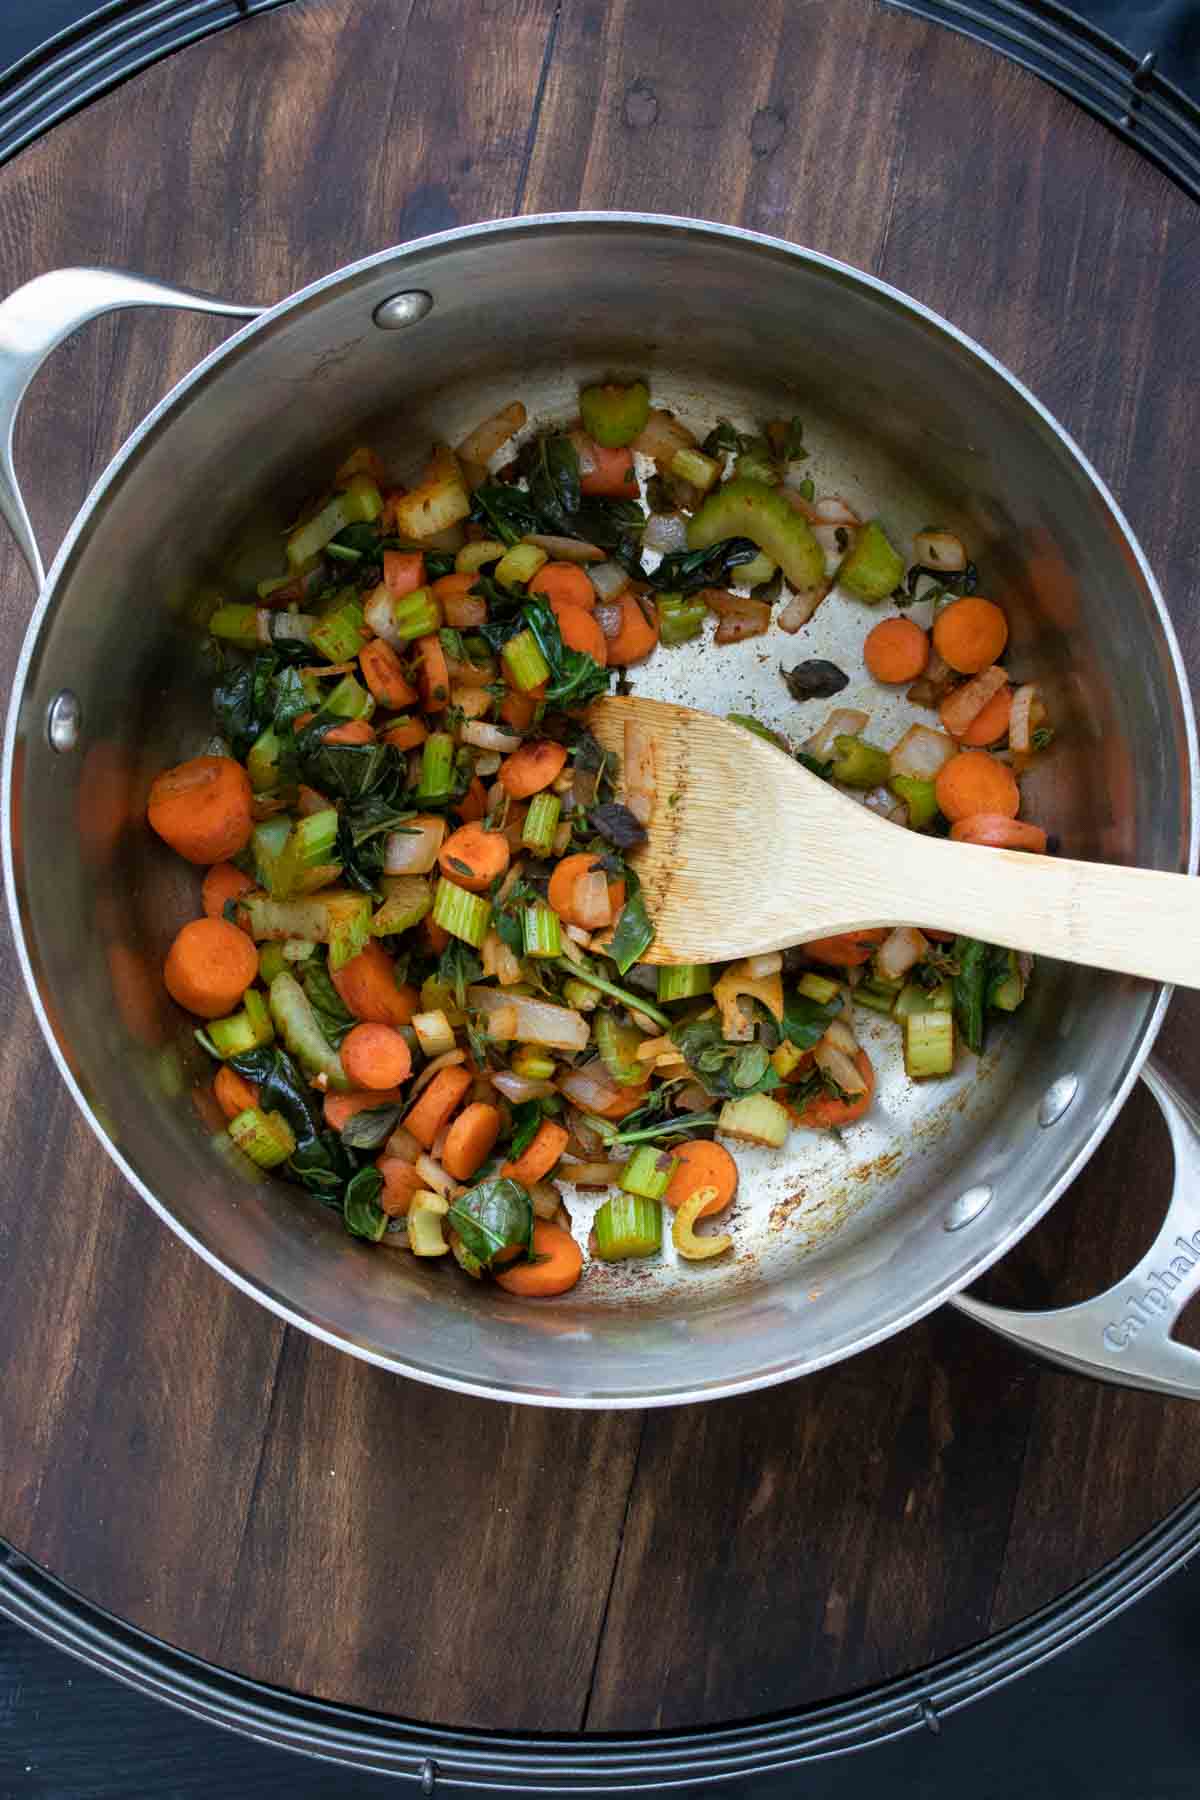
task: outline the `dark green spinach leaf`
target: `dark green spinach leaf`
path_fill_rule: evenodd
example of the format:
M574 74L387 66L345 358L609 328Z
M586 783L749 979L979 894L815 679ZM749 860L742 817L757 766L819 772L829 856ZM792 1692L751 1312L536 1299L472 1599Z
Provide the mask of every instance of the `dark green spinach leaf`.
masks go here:
M655 929L649 918L640 887L627 898L606 953L615 963L622 977L639 960L654 941Z
M785 998L784 1012L781 1029L783 1037L801 1051L811 1050L824 1034L829 1024L842 1009L842 998L840 993L827 1003L823 1004L797 992Z
M688 594L711 586L723 586L736 568L753 560L759 553L758 548L747 538L736 537L720 541L705 549L676 552L664 557L656 569L646 578L657 591Z
M384 1186L381 1172L372 1165L359 1170L346 1185L342 1206L343 1219L347 1230L351 1235L376 1243L381 1239L387 1229L387 1216L377 1202Z
M502 1178L478 1184L453 1202L448 1215L448 1223L457 1233L466 1247L482 1266L490 1268L496 1256L503 1250L516 1247L531 1255L534 1214L528 1192L522 1184L510 1178Z

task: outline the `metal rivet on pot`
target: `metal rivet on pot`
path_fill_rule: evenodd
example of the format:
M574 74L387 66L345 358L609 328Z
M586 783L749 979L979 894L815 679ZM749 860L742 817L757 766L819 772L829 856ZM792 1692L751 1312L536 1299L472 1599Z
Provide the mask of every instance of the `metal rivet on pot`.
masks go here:
M948 1210L943 1222L945 1231L954 1231L968 1224L982 1213L994 1197L991 1185L981 1184L968 1189L958 1196Z
M1079 1087L1079 1077L1073 1073L1069 1073L1054 1081L1043 1096L1038 1109L1038 1123L1044 1128L1053 1125L1064 1115L1076 1097Z
M423 1795L429 1796L434 1794L437 1780L437 1764L431 1759L427 1759L422 1763L420 1781L421 1791Z
M422 290L414 290L396 294L381 302L373 313L374 322L379 328L387 330L399 330L418 322L429 314L434 304L432 294Z
M81 705L77 697L71 690L63 690L55 697L49 708L47 718L47 732L49 743L54 750L61 753L73 750L78 742L82 721Z

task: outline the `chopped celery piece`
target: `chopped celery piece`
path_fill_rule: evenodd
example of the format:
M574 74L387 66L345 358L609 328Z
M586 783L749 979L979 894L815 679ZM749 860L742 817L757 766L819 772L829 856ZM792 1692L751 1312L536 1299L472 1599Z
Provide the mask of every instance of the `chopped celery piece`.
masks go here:
M658 606L661 642L669 646L676 645L692 640L700 634L708 614L707 606L699 596L687 596L677 593L666 593L658 595Z
M535 545L519 542L507 550L494 571L494 578L502 587L511 588L519 584L527 584L548 561L547 553Z
M284 814L276 814L256 825L252 833L251 846L255 869L255 877L260 886L273 891L276 878L276 870L290 836L292 825L291 818Z
M546 1049L535 1045L524 1045L511 1058L511 1066L514 1073L528 1080L551 1080L555 1072L556 1064Z
M282 952L285 967L308 961L316 952L319 946L316 941L298 938L290 938L282 945Z
M785 1039L777 1047L771 1056L771 1066L782 1080L787 1080L796 1070L803 1061L808 1053L800 1050L796 1045Z
M861 982L851 990L854 1005L864 1007L890 1017L894 1010L898 996L895 992L876 988L868 982Z
M397 499L393 505L398 534L421 543L467 518L471 510L471 499L464 482L458 459L452 451L442 445L435 452L426 475L419 485Z
M733 1238L727 1233L703 1237L697 1235L694 1228L715 1190L699 1189L691 1194L676 1210L672 1225L672 1242L678 1254L690 1261L704 1261L724 1253L733 1247Z
M219 606L209 618L209 630L212 635L239 648L254 649L258 644L257 608L250 604L230 604Z
M688 482L702 494L707 493L721 473L721 466L717 461L698 450L684 447L676 452L669 464L670 474Z
M889 789L907 805L909 828L920 831L931 823L938 813L934 781L896 774L888 782Z
M529 629L524 629L507 641L502 650L502 659L514 685L522 692L528 693L550 679L550 670L536 638Z
M658 1199L622 1192L607 1199L597 1211L594 1221L596 1253L601 1260L615 1261L652 1255L662 1248L662 1207Z
M283 944L276 942L267 942L262 945L259 952L259 975L268 988L276 975L285 971L287 964Z
M1008 1012L1014 1011L1022 1004L1025 993L1025 982L1021 974L1017 954L1011 950L1006 952L1006 963L997 975L993 976L988 992L988 1004L993 1008Z
M539 900L527 906L522 917L523 951L526 956L539 957L558 957L562 951L561 926L558 914L545 903Z
M261 1047L273 1041L275 1034L267 997L256 988L246 989L243 999L244 1008L256 1033L257 1046Z
M904 1017L904 1057L906 1073L913 1080L950 1074L953 1070L955 1033L953 1013L946 1011L908 1012Z
M278 776L278 765L282 746L281 741L273 727L267 727L256 740L246 757L246 766L253 790L257 793L265 792L275 787Z
M469 892L443 876L439 880L434 899L432 914L433 921L453 937L460 939L477 949L482 946L491 922L492 904L480 896Z
M259 1040L253 1023L247 1011L244 1009L227 1017L210 1021L206 1028L209 1038L222 1057L226 1059L245 1054L259 1046Z
M779 473L769 458L751 451L743 451L736 457L734 467L735 476L740 479L751 480L769 486L774 486L780 481Z
M563 984L563 999L565 1004L577 1011L584 1012L594 1011L599 1004L600 997L595 988L580 980L570 979Z
M385 895L383 903L372 917L371 930L373 937L397 934L413 927L423 919L432 905L432 894L428 880L418 876L383 876L380 883Z
M273 1168L286 1161L296 1148L296 1140L286 1120L277 1112L265 1113L257 1107L251 1107L236 1115L227 1126L229 1135L238 1148L260 1168Z
M374 522L382 513L383 501L377 485L366 474L355 474L344 490L334 495L318 512L295 529L287 538L286 553L289 566L295 571L318 553L350 523Z
M561 801L558 795L545 791L536 794L531 801L522 830L522 845L543 858L551 853L561 813Z
M878 521L870 520L857 529L849 548L838 567L835 578L838 584L855 597L870 603L876 603L884 599L896 589L905 573L903 560L891 545Z
M786 1141L791 1122L786 1109L765 1094L758 1093L727 1101L723 1104L718 1120L718 1131L739 1140L779 1148Z
M630 443L644 428L649 416L649 393L645 382L638 381L628 385L612 384L594 384L582 389L580 396L580 416L584 429L596 443L606 448L618 448Z
M282 900L261 893L247 896L245 903L254 940L301 938L329 945L331 967L337 969L360 952L369 940L372 907L369 895L348 890Z
M501 540L485 539L464 545L455 555L455 572L460 573L475 573L489 564L499 561L505 555L506 547Z
M637 1058L637 1050L643 1040L642 1035L632 1025L621 1022L613 1012L606 1010L597 1013L594 1023L594 1033L597 1049L608 1073L618 1085L639 1086L647 1080L647 1069Z
M770 580L776 572L777 566L773 560L760 551L758 555L748 563L737 566L733 572L733 578L739 585L747 585L753 589Z
M587 985L611 997L630 1009L643 1015L659 1025L663 1032L670 1031L674 1022L668 1015L662 1012L644 996L620 987L592 970L572 963L564 958L559 961L558 967L576 982Z
M330 1086L340 1091L348 1091L351 1085L346 1075L337 1051L325 1037L313 1008L298 980L289 972L283 972L272 981L270 991L270 1010L275 1026L287 1049L309 1076L324 1074Z
M832 764L831 775L834 780L853 787L865 789L875 787L889 780L890 759L887 752L857 736L839 735L834 738L835 759Z
M447 1254L450 1249L442 1234L442 1220L450 1209L450 1202L443 1197L430 1191L417 1193L410 1204L408 1215L408 1236L409 1248L417 1257L433 1257Z
M445 800L454 788L454 739L447 733L432 733L426 738L422 748L421 774L416 791L416 800L423 802Z
M656 1201L661 1199L669 1184L678 1162L678 1158L652 1144L642 1144L637 1147L623 1169L619 1183L623 1192Z
M334 854L338 834L339 818L336 808L328 808L304 817L295 824L284 848L274 864L270 886L273 898L285 899L303 889L305 875L310 872L337 866Z
M728 721L739 725L769 743L789 754L788 746L783 737L759 721L751 715L731 712L727 717Z
M480 1280L482 1276L484 1265L465 1245L457 1232L451 1231L449 1238L450 1250L460 1268L473 1279Z
M368 633L364 628L363 609L354 590L343 590L323 612L311 632L309 641L314 649L330 663L338 663L354 659L368 639Z
M759 481L739 477L716 489L695 512L688 526L688 548L701 550L730 537L747 537L780 566L788 583L800 593L825 584L825 557L808 523L777 490Z
M358 682L353 675L347 674L338 681L323 701L323 710L344 718L369 720L374 714L376 702L372 694Z
M696 997L710 992L712 987L712 977L709 965L660 965L657 974L657 997L660 1003Z
M265 601L278 590L291 584L295 579L294 572L280 576L265 579L259 581L256 586L256 591L260 599Z
M837 981L812 973L804 973L797 983L797 992L821 1005L828 1005L839 993L840 985Z
M953 986L946 980L930 991L913 981L904 986L895 1003L895 1015L900 1019L911 1014L932 1011L952 1012L953 1008Z
M412 641L438 631L442 624L442 612L439 602L429 586L423 586L392 602L393 627L397 635L405 640Z

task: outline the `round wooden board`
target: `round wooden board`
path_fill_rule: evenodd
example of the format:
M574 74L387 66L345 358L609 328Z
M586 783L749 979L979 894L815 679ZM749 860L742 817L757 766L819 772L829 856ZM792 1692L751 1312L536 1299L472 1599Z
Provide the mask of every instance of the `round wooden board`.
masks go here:
M513 1729L630 1729L733 1720L859 1689L980 1640L1063 1592L1151 1526L1200 1479L1199 1416L1187 1406L1052 1374L945 1312L846 1366L755 1398L666 1412L601 1416L503 1408L404 1383L282 1327L187 1252L110 1169L55 1079L6 943L0 1288L0 1536L100 1604L177 1646L268 1682L417 1719ZM106 262L240 298L274 298L358 255L432 229L523 211L610 207L710 216L807 243L896 282L980 338L1051 404L1118 492L1165 586L1192 670L1200 666L1193 591L1200 554L1200 455L1191 402L1200 349L1200 218L1169 181L1039 81L968 41L863 0L695 0L686 43L658 0L497 0L459 7L404 7L391 0L300 0L172 57L66 124L0 171L0 239L7 286L64 263ZM34 386L17 445L42 543L52 546L121 437L220 334L214 323L167 316L102 320L59 354ZM1037 1305L1094 1291L1129 1267L1156 1227L1171 1175L1166 1137L1147 1098L1136 1095L1085 1177L992 1283L992 1291ZM31 600L28 577L3 542L0 660L12 669ZM1200 1002L1177 1000L1165 1039L1168 1061L1188 1079Z

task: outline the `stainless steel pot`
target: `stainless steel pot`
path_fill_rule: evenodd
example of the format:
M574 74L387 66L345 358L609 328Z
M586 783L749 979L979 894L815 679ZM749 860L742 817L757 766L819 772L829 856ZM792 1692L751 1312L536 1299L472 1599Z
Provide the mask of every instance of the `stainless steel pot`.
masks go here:
M1139 981L1049 965L981 1063L952 1082L913 1090L879 1030L880 1094L870 1119L839 1143L804 1134L747 1167L734 1223L737 1253L722 1269L674 1263L597 1267L560 1303L522 1302L357 1242L296 1188L247 1178L217 1156L221 1136L202 1112L208 1069L158 979L165 944L196 907L195 881L139 822L149 777L200 746L210 731L197 600L274 569L288 508L356 441L373 442L400 470L517 394L536 418L568 412L579 383L617 365L647 372L656 398L697 422L802 413L818 482L882 513L901 540L932 517L960 531L1010 611L1013 669L1043 682L1059 737L1033 780L1033 807L1071 854L1193 871L1196 853L1194 726L1176 642L1145 558L1097 474L1037 401L978 346L897 291L824 257L750 233L660 217L584 214L510 221L439 235L356 262L263 313L103 270L64 270L32 281L0 305L1 503L42 588L16 675L4 758L6 882L20 955L37 1015L72 1093L111 1156L161 1218L234 1283L304 1329L369 1360L448 1388L530 1403L593 1407L665 1404L717 1397L781 1381L855 1353L948 1301L1061 1362L1137 1386L1200 1396L1200 1356L1168 1337L1200 1261L1200 1133L1194 1115L1158 1075L1147 1076L1172 1128L1178 1178L1163 1231L1140 1267L1110 1295L1054 1315L1020 1316L954 1297L1040 1218L1097 1146L1149 1053L1168 993ZM179 385L132 436L83 506L45 580L11 465L11 424L26 384L47 353L88 318L126 304L195 307L252 320ZM860 668L861 615L834 600L800 638L664 655L637 677L637 688L725 711L737 706L796 732L828 703L797 710L778 679L777 661L815 653ZM863 699L885 742L897 717L873 689Z

